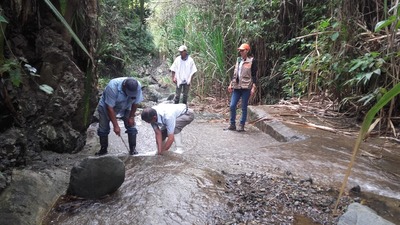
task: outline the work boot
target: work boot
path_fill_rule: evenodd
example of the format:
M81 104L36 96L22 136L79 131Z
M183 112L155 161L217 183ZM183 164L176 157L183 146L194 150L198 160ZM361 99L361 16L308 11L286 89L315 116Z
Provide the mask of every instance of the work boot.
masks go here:
M183 96L182 101L183 104L187 105L187 96Z
M182 135L181 133L176 133L178 134L174 134L174 139L176 148L176 152L175 150L176 153L181 153L179 154L183 153Z
M108 147L108 136L99 136L100 140L100 144L101 148L97 153L95 153L96 156L100 156L104 155L108 153L107 149Z
M136 150L136 136L138 135L134 134L128 134L129 150L130 148L129 154L131 155L135 155L139 153Z
M240 124L239 127L240 128L236 131L240 132L244 132L245 130L244 129L244 125Z
M174 104L179 104L180 98L179 96L175 95L174 100Z
M236 130L236 125L234 124L230 124L228 128L225 129L229 130Z

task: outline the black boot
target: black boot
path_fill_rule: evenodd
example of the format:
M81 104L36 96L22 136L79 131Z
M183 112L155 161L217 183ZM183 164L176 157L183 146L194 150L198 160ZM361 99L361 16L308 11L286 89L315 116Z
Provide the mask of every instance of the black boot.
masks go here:
M180 96L175 94L174 100L174 104L179 104L180 98Z
M139 153L136 150L136 136L138 135L134 134L128 134L129 150L130 148L129 154L131 155L135 155Z
M97 156L99 156L104 155L108 153L107 151L108 143L108 136L100 136L100 143L101 149L96 153L94 154Z

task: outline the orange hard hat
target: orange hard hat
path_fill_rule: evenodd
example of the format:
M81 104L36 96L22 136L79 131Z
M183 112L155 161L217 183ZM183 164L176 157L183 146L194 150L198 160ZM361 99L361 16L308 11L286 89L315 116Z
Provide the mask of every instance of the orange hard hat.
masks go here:
M249 44L245 43L241 45L238 49L239 50L245 50L249 51L250 49L250 48Z

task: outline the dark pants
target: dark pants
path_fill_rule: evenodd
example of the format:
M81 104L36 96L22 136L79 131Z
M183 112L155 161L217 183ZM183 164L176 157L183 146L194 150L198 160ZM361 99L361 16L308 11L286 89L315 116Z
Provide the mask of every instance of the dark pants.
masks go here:
M190 87L190 84L182 84L176 87L176 92L174 100L175 105L176 104L178 104L180 100L180 96L182 92L182 102L183 104L187 104L188 95Z
M175 127L174 134L177 134L181 132L184 127L191 123L194 119L194 113L192 109L188 109L186 112L178 117L177 116ZM168 136L166 128L162 130L162 140L165 140L167 137Z
M98 126L97 132L99 136L108 136L110 132L110 121L111 121L108 115L106 108L101 106L98 106L99 120L99 128ZM123 116L124 125L126 129L126 133L131 134L137 134L138 132L136 126L132 127L128 125L128 118L130 114L130 110L126 110Z

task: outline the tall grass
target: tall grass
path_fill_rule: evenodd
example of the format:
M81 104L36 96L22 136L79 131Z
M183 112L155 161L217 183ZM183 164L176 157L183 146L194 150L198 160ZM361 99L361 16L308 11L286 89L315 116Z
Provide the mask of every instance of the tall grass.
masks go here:
M208 96L206 95L221 96L227 95L225 91L228 84L229 78L232 72L229 68L232 67L232 58L236 59L237 53L236 49L238 44L240 28L237 25L237 18L228 13L221 12L219 6L203 8L192 5L185 5L178 8L172 20L157 20L158 22L162 21L157 29L158 36L166 37L162 39L158 38L158 46L166 47L168 56L169 64L178 54L177 49L179 45L184 44L188 46L189 53L195 61L198 71L193 79L192 88L192 92L201 98ZM171 18L170 13L166 14ZM226 53L232 52L232 55Z
M200 96L204 96L208 93L216 94L224 82L226 68L225 63L224 45L223 38L222 29L219 27L213 26L204 27L205 29L200 32L192 33L192 37L191 37L193 48L196 49L196 55L198 66L201 69L200 76L197 76L196 82L197 84L196 93ZM212 24L212 18L208 15L199 15L199 21L203 21L207 24ZM197 35L200 33L202 35Z

